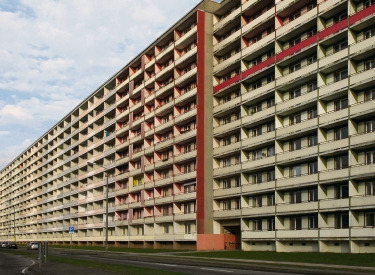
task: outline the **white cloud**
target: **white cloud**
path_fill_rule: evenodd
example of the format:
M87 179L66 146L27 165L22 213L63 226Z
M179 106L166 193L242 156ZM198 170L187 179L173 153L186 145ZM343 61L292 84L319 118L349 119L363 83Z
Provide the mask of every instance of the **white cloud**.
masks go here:
M0 151L0 170L2 166L3 167L4 167L22 152L22 151L26 149L32 144L32 140L28 139L25 139L27 140L23 140L20 144L18 144L4 148L3 147Z
M9 135L12 133L9 131L0 131L0 136L5 135Z

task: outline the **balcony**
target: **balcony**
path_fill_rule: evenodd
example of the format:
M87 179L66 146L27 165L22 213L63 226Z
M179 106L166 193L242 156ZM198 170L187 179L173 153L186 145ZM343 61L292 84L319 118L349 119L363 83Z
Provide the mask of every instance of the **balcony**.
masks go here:
M192 171L192 172L183 173L179 174L176 174L174 177L174 181L177 182L178 182L191 179L195 179L196 177L196 171Z
M134 80L134 79L143 73L143 70L142 69L138 69L134 74L130 76L130 81Z
M317 229L307 230L309 229L304 229L300 230L277 230L277 238L280 239L294 239L298 238L299 240L302 239L317 239L319 235L319 230Z
M303 78L301 77L309 74L309 75L315 72L318 68L318 63L316 62L312 64L311 64L291 73L285 75L275 80L278 87L279 86L285 85L298 79Z
M352 166L350 169L350 174L352 178L358 178L371 176L375 175L375 164L358 164L360 165Z
M177 85L188 79L193 76L196 75L197 71L197 67L194 68L177 78L176 77L175 84Z
M237 119L237 120L232 121L228 123L218 126L214 128L214 135L217 134L225 132L227 132L236 128L239 128L241 125L241 119Z
M172 51L172 50L174 47L174 43L171 43L170 45L165 48L160 52L158 52L160 53L156 55L156 61L160 60L162 58L171 51Z
M351 230L351 238L358 238L362 239L366 238L370 238L372 239L375 234L375 228L373 227L352 227Z
M275 156L272 156L266 157L255 160L252 160L242 163L242 170L249 170L253 169L257 167L261 167L266 166L275 165Z
M192 117L196 116L197 112L197 108L193 109L185 113L179 115L175 117L175 123L177 124L191 117Z
M160 125L155 128L155 132L159 132L165 129L173 126L174 124L174 119L172 119Z
M344 168L346 169L342 169L334 170L334 169L322 171L319 172L319 180L322 181L336 181L342 179L348 179L349 175L349 168Z
M241 164L235 164L237 165L233 165L225 167L221 167L214 169L213 174L215 176L223 175L228 174L229 174L241 171Z
M276 132L278 137L291 135L298 132L302 132L305 131L309 129L316 128L317 126L317 118L312 118L314 119L309 119L297 124L284 126L284 127L276 129Z
M340 209L345 208L349 208L349 198L345 198L347 199L324 199L320 200L319 207L319 209L323 211L325 210Z
M197 32L197 25L194 26L194 27L184 34L179 38L177 40L175 43L176 45L177 46L183 43L188 39L194 34Z
M361 145L371 144L374 142L375 138L375 130L374 132L358 134L350 137L350 143L352 147L358 146Z
M358 209L363 209L364 207L368 207L372 208L375 204L375 196L352 196L350 200L350 206L353 208L358 207Z
M227 218L240 217L241 213L241 209L236 209L232 210L218 210L213 212L213 218L216 219L223 219Z
M197 92L197 88L195 88L183 94L178 97L175 98L175 104L181 103L182 102L189 98L194 97L192 96L196 96Z
M261 49L266 45L273 41L274 41L275 38L274 33L271 33L255 43L252 44L247 47L242 49L242 56L246 56L257 51Z
M250 231L242 231L241 238L244 239L252 239L250 240L257 239L275 239L275 231L252 231L248 230Z
M237 61L241 58L241 51L233 55L227 59L222 61L215 65L214 66L214 73L215 73L224 69L228 67Z
M258 17L247 24L242 28L242 32L245 33L251 30L252 30L260 25L265 21L275 16L274 13L274 9L272 8L262 14Z
M303 14L301 14L301 16L277 29L276 30L276 37L277 37L283 34L291 31L296 28L300 26L304 23L311 20L317 16L317 6L309 11ZM285 2L289 2L287 1L282 1ZM278 4L277 7L279 6Z
M353 54L357 54L363 52L364 52L373 48L373 45L375 45L375 36L373 36L369 38L364 40L358 41L357 43L350 45L349 50L350 55Z
M320 229L320 238L328 238L332 239L345 238L349 238L349 229L341 229L327 228L324 228Z
M155 198L155 205L168 203L172 203L173 201L173 196L167 196L163 197L159 197Z
M170 64L164 68L162 69L161 70L161 71L156 74L156 79L160 78L161 76L170 71L174 68L174 62L170 62L172 63Z
M340 51L330 55L328 55L321 59L319 59L319 68L322 68L329 65L331 66L335 63L337 63L343 60L347 59L348 55L348 50L346 49Z
M256 136L254 137L250 137L246 139L242 140L242 147L249 147L254 146L259 144L264 143L268 141L276 139L275 138L275 131L271 131L273 132L266 132L261 135Z
M189 131L179 134L181 135L175 136L175 143L182 142L180 141L186 140L192 137L195 137L197 135L197 131L198 130L194 129Z
M155 216L155 223L169 222L173 221L173 217L175 217L171 214L167 216Z
M217 189L213 191L213 195L215 198L218 197L224 197L236 194L240 194L241 192L241 187L232 187L234 188L218 189Z
M175 62L175 66L177 66L190 57L196 54L197 52L197 46L193 46L195 47L191 49L191 50L184 54L179 57L176 57Z
M368 82L375 79L375 68L373 69L368 70L360 72L359 72L350 76L350 83L353 83L353 85L357 86L357 85Z
M338 140L334 140L322 143L319 144L319 149L321 153L329 152L332 151L336 151L342 149L348 149L349 143L349 139L345 138L347 139Z
M298 159L304 158L315 155L318 153L318 146L314 146L310 147L305 147L298 150L290 151L281 153L276 155L277 162L283 162L294 161Z
M273 191L275 188L275 181L270 181L268 182L257 183L251 184L246 184L242 185L242 192L243 194L248 193L256 193L260 191L263 191L268 190Z
M285 204L278 204L276 208L277 214L284 213L303 212L317 211L318 207L318 202L301 202L303 203L289 204L291 203Z
M197 151L196 150L192 150L194 151L178 154L180 155L175 155L174 160L175 163L177 163L184 160L195 158L197 154Z
M230 144L231 145L222 146L214 148L213 153L214 156L220 155L225 153L239 150L241 147L241 142L237 142Z
M241 102L241 97L237 97L227 102L214 106L213 113L216 114L225 110L233 108L235 106L239 105Z
M173 183L174 178L172 177L174 176L169 176L171 177L162 178L155 180L155 187L162 186Z
M157 107L155 111L155 115L158 116L162 113L169 109L173 110L172 109L173 105L173 98L171 101L167 102L163 105L159 107Z
M158 169L165 166L170 165L174 162L174 158L172 157L168 157L166 158L165 158L162 160L155 162L155 169Z
M350 108L350 113L352 117L355 116L371 113L375 111L375 102L373 101L365 101L367 102L362 102L358 104L352 105L348 108Z
M269 93L275 89L275 82L272 81L272 82L266 84L256 89L249 90L249 91L243 94L242 95L242 101L247 101L252 100L261 96Z
M311 175L304 174L304 175L293 177L288 177L277 179L276 184L277 188L289 187L294 186L305 185L311 183L317 183L318 181L318 174L309 174Z
M275 109L272 105L272 107L265 109L262 110L258 112L256 112L247 116L244 116L242 119L242 124L245 125L250 125L251 123L258 122L264 119L274 115L275 111Z
M179 214L175 214L174 217L174 221L179 221L192 220L196 220L196 213L192 213L186 214L183 213Z
M344 79L337 82L327 83L329 84L319 87L319 97L324 97L335 93L344 89L347 89L348 84L348 80L346 79Z
M253 207L243 208L242 211L242 216L257 216L264 215L275 214L275 206L263 206L261 207Z
M191 192L187 193L183 193L175 194L174 199L175 202L180 201L185 201L192 200L196 199L196 192Z
M302 95L296 98L291 99L281 102L276 105L276 112L288 111L289 110L301 105L303 105L306 103L314 101L317 99L317 90L315 90L310 92L302 94Z
M238 38L240 37L241 33L241 29L240 29L236 31L223 40L215 44L213 47L214 52L218 51L219 49L223 48L228 44L232 42Z
M215 32L237 17L241 12L241 7L238 7L237 9L228 15L224 18L222 19L214 25L213 30Z
M278 13L283 10L292 5L296 2L298 1L295 0L286 0L282 1L277 1L276 6L276 13Z

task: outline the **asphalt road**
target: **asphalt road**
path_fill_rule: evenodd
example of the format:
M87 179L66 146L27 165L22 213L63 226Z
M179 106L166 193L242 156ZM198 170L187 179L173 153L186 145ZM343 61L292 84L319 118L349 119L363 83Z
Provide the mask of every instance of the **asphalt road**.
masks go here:
M11 253L1 253L0 258L0 275L20 275L24 274L26 268L33 264L32 260L23 256L10 254Z

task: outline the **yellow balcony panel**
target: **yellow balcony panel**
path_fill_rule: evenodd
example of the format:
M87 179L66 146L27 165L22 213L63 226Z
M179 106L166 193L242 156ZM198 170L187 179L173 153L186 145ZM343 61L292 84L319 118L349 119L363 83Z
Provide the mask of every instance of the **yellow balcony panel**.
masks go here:
M176 45L177 46L184 43L187 40L194 34L197 32L197 26L194 26L193 28L189 30L189 31L179 38L177 40L175 43Z
M355 228L355 227L351 229L351 238L361 238L359 239L368 238L373 238L375 235L375 228L373 227L361 227Z
M238 165L233 165L226 167L222 167L214 169L213 173L215 177L216 176L229 174L233 173L242 171L241 170L241 164L236 164Z
M239 60L241 57L241 52L238 52L229 58L215 65L214 66L214 73L215 73L224 69L228 67L232 64Z
M179 221L192 220L196 220L196 213L192 213L186 214L183 213L179 214L175 214L174 217L174 221Z
M240 187L236 187L224 189L218 189L213 191L214 198L215 197L219 197L235 195L237 194L240 195L241 191L241 187L239 186Z
M347 120L348 116L349 113L348 108L337 111L328 113L320 115L319 118L319 124L322 125L334 123L345 119Z
M271 82L269 83L264 85L254 90L251 90L243 94L242 95L242 102L252 100L270 92L275 89L275 82Z
M285 85L286 84L302 77L303 76L308 75L312 73L318 69L318 62L316 62L314 63L309 65L302 68L298 70L283 76L277 79L276 78L276 82L277 86Z
M375 111L375 102L373 101L367 101L360 104L357 104L350 106L350 112L351 116L355 116L365 114L370 113ZM375 71L374 72L375 74Z
M318 182L318 174L313 174L309 175L303 175L295 177L285 178L277 179L276 184L277 188L279 188L291 186L295 186Z
M243 208L242 211L242 215L245 216L253 216L266 215L275 214L275 206L264 206L260 207L253 207Z
M366 164L368 165L363 164L362 165L352 166L350 169L350 173L351 177L361 177L365 176L374 175L375 173L375 164Z
M355 146L365 144L370 144L374 142L375 138L375 131L369 133L361 134L353 136L350 137L350 142L351 146Z
M273 165L275 164L275 156L271 156L269 157L265 157L260 159L247 161L243 163L242 164L242 170L250 170L256 167L259 167Z
M348 51L349 50L345 49L327 56L319 60L319 67L322 68L328 65L334 65L334 64L346 59L347 59L348 55Z
M214 135L217 134L230 131L231 130L235 128L237 128L241 126L241 119L238 119L236 120L223 125L218 126L214 128Z
M242 231L241 235L242 239L275 239L275 231Z
M234 107L235 106L239 105L241 102L241 98L239 97L237 97L225 103L218 105L214 106L213 113L216 114L224 110L230 109Z
M333 82L321 87L319 87L319 97L323 97L334 93L343 89L346 89L348 85L348 81L347 79L343 79L343 80L337 82Z
M309 102L313 101L317 99L317 90L306 93L296 98L281 102L276 105L276 112L285 111L296 107L301 105L302 103Z
M213 46L214 48L214 52L215 52L220 49L224 47L228 44L232 42L238 38L240 37L241 33L241 29L238 30L225 39L217 43Z
M197 110L196 108L192 110L183 114L181 114L175 117L175 122L176 124L181 122L182 121L186 119L197 115Z
M329 228L325 229L321 229L320 232L320 237L323 238L337 239L338 238L349 238L349 229L332 229Z
M188 192L190 193L185 193L175 194L174 199L175 203L177 201L184 201L196 199L196 192Z
M266 182L251 184L246 184L242 185L242 194L249 193L256 193L260 191L269 190L271 191L275 189L275 181L268 181L270 182Z
M242 56L244 56L244 57L259 50L268 44L274 41L275 39L274 33L271 33L255 43L252 44L242 50Z
M373 48L373 46L375 43L375 36L373 36L369 38L361 41L357 43L350 45L349 50L351 55L352 54L357 54L361 52L364 52Z
M193 76L197 74L197 67L195 67L195 68L187 72L179 77L175 80L175 84L177 85Z
M316 229L308 230L305 229L301 230L278 230L277 233L277 238L280 239L295 239L296 237L299 239L313 239L318 238L319 232L320 231Z
M306 147L299 150L292 151L286 152L279 154L276 155L276 158L278 162L281 162L295 160L297 159L306 157L317 154L318 152L318 146L314 146L310 147Z
M196 171L194 171L190 172L181 174L178 174L174 176L174 181L177 182L186 180L191 179L195 179L196 177Z
M317 6L309 11L303 14L301 14L301 16L277 29L276 30L276 37L277 37L290 31L298 27L305 22L312 20L313 18L317 16Z
M358 85L362 83L365 83L371 80L375 79L375 69L370 69L350 76L350 82L353 86L353 84Z
M249 114L248 116L244 116L242 119L242 123L244 124L248 124L256 122L260 122L259 121L269 117L275 113L275 108L273 107L269 107L271 108L264 109L260 111L253 114Z
M214 148L213 153L214 156L220 155L224 153L235 151L239 150L241 147L241 142L237 142L229 145L223 146L218 147Z
M242 147L249 147L272 140L276 139L275 138L275 131L271 131L273 132L268 132L258 136L245 139L242 140Z
M276 129L278 138L279 137L284 135L288 135L310 129L317 127L317 118L312 118L314 119L311 119L303 121L300 123L292 125L285 126L281 128Z
M335 180L343 178L348 178L349 176L349 169L347 168L344 169L334 170L319 171L319 180L322 181L326 181Z
M302 202L304 203L292 204L287 204L277 205L276 210L277 208L277 213L285 213L296 212L313 211L317 211L318 209L318 202Z
M241 215L241 209L236 209L234 210L226 210L214 211L213 214L214 219L218 219L238 217Z
M349 139L341 139L343 140L338 140L329 142L321 143L319 146L320 153L321 152L325 152L338 150L343 148L347 148L349 145Z
M237 9L224 18L217 22L214 26L213 30L214 32L221 28L238 16L241 12L241 7L238 7Z
M155 223L168 222L174 221L173 220L174 215L173 217L173 215L169 215L167 216L155 216Z

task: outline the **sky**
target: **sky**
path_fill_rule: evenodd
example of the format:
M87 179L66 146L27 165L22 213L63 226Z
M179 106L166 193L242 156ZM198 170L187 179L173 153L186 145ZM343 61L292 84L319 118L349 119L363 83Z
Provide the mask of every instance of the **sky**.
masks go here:
M0 170L2 169L51 128L84 99L93 92L200 2L200 0L0 0Z

